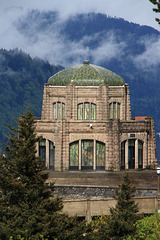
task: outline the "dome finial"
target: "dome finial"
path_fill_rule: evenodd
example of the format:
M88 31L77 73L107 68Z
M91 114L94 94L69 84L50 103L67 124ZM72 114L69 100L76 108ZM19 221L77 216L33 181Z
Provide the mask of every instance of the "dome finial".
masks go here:
M90 60L84 60L83 62L84 66L86 64L90 64Z

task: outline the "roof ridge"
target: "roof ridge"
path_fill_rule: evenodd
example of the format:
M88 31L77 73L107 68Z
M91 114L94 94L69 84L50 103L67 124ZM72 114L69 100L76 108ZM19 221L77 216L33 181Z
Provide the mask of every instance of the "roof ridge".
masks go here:
M93 66L93 67L99 74L103 80L105 80L102 76L100 72L99 72L97 68L96 70L96 65L92 65L92 63L91 66ZM95 67L94 68L94 66L95 66Z

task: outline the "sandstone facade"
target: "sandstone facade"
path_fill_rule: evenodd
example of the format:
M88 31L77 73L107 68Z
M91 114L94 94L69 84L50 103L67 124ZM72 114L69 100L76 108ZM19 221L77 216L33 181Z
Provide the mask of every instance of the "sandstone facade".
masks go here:
M49 83L44 85L42 112L41 119L36 119L36 130L38 135L43 136L43 141L37 145L37 153L41 155L47 168L57 171L101 171L145 168L149 167L156 162L156 150L154 126L154 120L150 117L131 118L130 96L128 84L118 85L107 84L101 80L101 84L80 85L74 84L74 80L66 85L53 85Z

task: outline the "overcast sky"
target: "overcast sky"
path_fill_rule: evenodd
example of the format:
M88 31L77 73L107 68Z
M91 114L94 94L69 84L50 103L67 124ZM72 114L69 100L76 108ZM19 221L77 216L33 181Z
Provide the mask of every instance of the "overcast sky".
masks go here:
M66 19L69 15L73 15L77 13L96 12L104 13L112 17L120 17L131 22L137 23L141 25L147 25L156 28L160 32L160 27L156 21L155 22L155 17L160 17L152 11L153 5L149 0L0 0L0 48L10 49L17 48L21 49L27 53L34 57L38 54L38 57L45 58L47 55L49 61L56 64L55 59L53 59L53 55L55 55L57 60L59 55L59 62L57 62L59 65L62 58L60 55L60 51L62 47L60 40L55 38L55 45L57 46L55 54L52 54L52 59L50 59L49 51L53 45L53 41L51 42L47 37L43 35L35 45L26 40L18 31L15 26L15 22L17 22L19 18L23 18L29 10L36 9L42 11L46 11L50 10L53 11L57 10L59 12L62 19Z
M66 17L71 14L83 12L87 12L91 11L105 13L113 17L121 17L127 20L144 25L148 25L158 29L158 24L153 19L158 15L151 10L155 6L148 0L22 0L0 0L0 18L2 19L1 24L4 24L3 27L7 26L11 22L17 17L19 16L29 9L38 9L42 11L45 10L58 10L61 14L61 16Z

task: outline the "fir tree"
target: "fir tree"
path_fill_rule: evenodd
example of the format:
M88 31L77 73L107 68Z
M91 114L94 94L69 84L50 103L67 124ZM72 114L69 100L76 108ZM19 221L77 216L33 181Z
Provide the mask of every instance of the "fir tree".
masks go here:
M134 200L131 199L133 195L133 194L136 190L134 186L132 186L131 181L131 180L128 173L125 173L124 177L123 175L122 184L118 187L120 188L116 192L115 198L117 201L115 208L110 208L111 217L108 218L108 223L107 225L108 231L107 231L110 237L114 239L120 239L129 234L133 234L134 233L136 229L135 224L137 220L137 215L135 214L139 211L138 210L137 204L135 204Z
M160 13L160 0L149 0L152 4L156 5L157 8L153 8L153 11L157 13ZM160 19L159 18L155 18L155 19L158 23L160 26Z
M54 189L54 185L45 183L48 177L48 174L44 172L43 164L40 157L36 157L36 144L41 138L36 136L35 131L35 121L32 112L28 109L26 113L19 118L18 125L18 130L15 129L9 126L12 135L8 139L8 143L5 147L5 155L0 157L0 239L8 240L11 235L14 239L18 239L15 237L19 235L28 239L40 239L41 234L49 239L54 239L54 236L57 236L59 216L62 217L59 212L62 208L62 203L61 199L55 198L53 194Z

